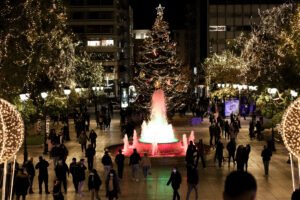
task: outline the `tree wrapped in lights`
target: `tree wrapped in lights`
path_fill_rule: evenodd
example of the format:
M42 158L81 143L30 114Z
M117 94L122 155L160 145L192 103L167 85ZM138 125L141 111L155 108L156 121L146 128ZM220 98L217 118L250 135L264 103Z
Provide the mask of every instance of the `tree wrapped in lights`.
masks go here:
M259 13L261 20L257 27L256 25L250 35L250 37L245 44L242 55L248 66L242 70L242 74L251 82L255 82L259 85L268 85L282 89L293 88L300 84L300 64L299 60L300 52L300 23L299 25L300 15L298 4L284 4Z
M171 41L168 23L163 20L163 13L164 7L157 7L157 16L151 31L147 38L144 41L140 51L140 58L135 68L135 77L133 82L139 95L134 105L140 110L149 114L149 109L152 93L153 95L154 90L161 89L165 92L168 113L172 113L178 109L181 104L185 102L184 98L187 98L188 82L182 72L182 66L176 56L176 43Z
M241 75L241 70L246 67L244 66L246 65L242 58L236 55L232 52L227 50L228 51L223 51L222 54L218 55L219 54L214 54L210 57L206 59L204 64L205 66L205 76L207 84L208 86L212 83L236 83L245 82L245 77Z
M67 24L67 20L65 8L60 0L41 1L35 0L27 0L23 3L14 5L7 0L2 8L1 19L4 23L4 28L0 35L1 46L0 49L0 74L3 78L0 82L0 95L9 98L9 95L14 96L18 94L25 88L30 92L32 97L37 96L41 91L50 90L57 88L70 80L74 74L75 52L75 45L72 33L68 31Z

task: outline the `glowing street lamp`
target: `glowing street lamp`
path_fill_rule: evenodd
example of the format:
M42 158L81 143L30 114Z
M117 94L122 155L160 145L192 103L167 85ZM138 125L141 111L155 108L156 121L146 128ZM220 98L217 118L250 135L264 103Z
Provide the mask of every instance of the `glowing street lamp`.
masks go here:
M45 120L45 124L44 139L44 150L43 154L47 154L48 152L47 136L47 117L46 108L45 106L44 116ZM41 96L43 99L45 103L46 98L48 97L48 93L46 92L41 92Z
M267 91L270 95L270 99L272 100L271 115L272 136L271 143L272 147L271 145L272 152L273 151L277 150L275 148L275 139L274 126L273 122L274 110L274 104L273 100L274 102L273 98L278 91L278 89L276 88L267 88Z
M24 158L24 163L28 160L28 156L27 143L27 127L25 124L24 139L24 150L23 154ZM29 99L30 95L29 93L24 93L19 95L20 97L21 102L25 103L24 104L24 110L26 113L26 107L25 102Z

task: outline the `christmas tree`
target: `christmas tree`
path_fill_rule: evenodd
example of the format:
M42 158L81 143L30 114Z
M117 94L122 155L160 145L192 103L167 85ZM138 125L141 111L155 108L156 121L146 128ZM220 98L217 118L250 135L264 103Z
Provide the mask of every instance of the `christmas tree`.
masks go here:
M139 110L149 114L149 109L152 95L154 90L161 89L165 92L168 114L174 113L184 102L184 98L187 98L188 82L182 72L182 67L180 62L176 56L176 42L171 41L168 23L163 20L164 8L160 5L156 8L157 12L157 16L151 31L147 38L144 41L140 51L140 59L135 68L135 73L136 75L133 81L137 91L138 97L134 105Z

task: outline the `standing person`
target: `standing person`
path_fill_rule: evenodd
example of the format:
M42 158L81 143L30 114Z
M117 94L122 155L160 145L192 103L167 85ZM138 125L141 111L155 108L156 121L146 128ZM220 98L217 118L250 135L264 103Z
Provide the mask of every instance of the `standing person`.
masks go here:
M119 152L117 156L116 154L115 161L116 165L117 164L118 177L121 179L123 178L123 174L124 166L125 157L122 153L122 149L119 149L118 152Z
M197 168L192 165L188 165L187 168L187 185L188 183L187 195L186 200L190 200L189 199L190 194L193 189L195 190L195 199L198 199L198 194L197 187L199 180Z
M79 176L80 168L79 170L79 165L76 161L76 158L73 158L69 168L70 172L72 175L73 182L74 188L76 193L78 193Z
M42 194L42 185L44 181L45 189L46 194L50 194L49 190L48 189L48 171L49 163L45 160L44 160L42 156L39 157L39 161L34 168L39 170L38 180L39 184L39 194Z
M86 151L86 147L87 141L88 139L85 131L81 131L80 135L78 139L79 144L81 144L81 146L82 152Z
M129 164L131 166L132 170L132 178L137 182L139 181L138 177L139 163L141 159L140 155L139 154L135 148L133 151L133 152L130 157Z
M150 158L149 158L147 153L144 153L144 157L141 159L141 163L140 164L142 168L143 174L145 179L147 178L149 171L151 167L151 163Z
M32 188L35 174L35 171L33 162L33 158L32 157L26 162L25 167L25 168L29 176L30 181L29 194L33 194L34 193Z
M87 169L84 163L84 159L80 159L78 174L78 192L81 197L83 196L82 190L83 184L84 186L85 176L85 170Z
M96 140L97 136L96 132L92 129L89 135L89 139L93 148L96 148Z
M255 128L256 126L256 129L257 139L260 140L262 139L262 132L261 134L262 129L262 125L260 121L258 120L256 123Z
M231 139L229 143L228 143L226 147L228 152L228 167L230 167L230 162L232 157L232 161L235 166L235 157L236 147L236 143L234 139Z
M176 167L174 167L172 171L171 175L167 183L168 186L171 182L171 184L173 191L173 200L180 200L180 196L178 191L182 180L181 174L180 173Z
M70 172L68 167L66 163L62 160L60 160L56 166L55 169L56 178L58 179L60 183L63 183L63 185L65 193L67 193L67 174L68 176Z
M201 160L203 168L206 168L206 164L204 156L205 156L205 150L204 146L203 141L202 139L199 139L199 141L197 145L197 158L196 167L198 164L199 158L201 158Z
M118 179L114 170L112 169L111 169L108 174L106 178L105 185L106 183L106 196L109 200L118 199L118 193L120 193L120 189Z
M88 181L88 188L91 193L91 200L94 200L94 197L96 197L96 200L100 200L99 194L99 190L102 183L102 182L99 175L98 174L96 170L97 169L92 169L89 174Z
M108 150L105 150L105 152L103 156L101 161L104 167L104 174L105 172L104 176L106 177L111 169L112 167L112 160L109 154Z
M86 150L86 154L88 165L88 169L90 170L94 169L93 168L94 157L96 152L92 145L93 144L89 144L87 149Z
M19 169L15 178L14 187L14 191L16 195L16 200L20 200L21 195L22 196L22 200L25 200L26 198L27 193L28 189L30 186L30 182L28 174L26 173L24 168L20 168L22 169Z
M224 147L222 142L220 141L218 141L216 148L216 159L218 160L218 164L220 168L222 167L223 157L223 151Z
M229 139L230 135L229 129L230 129L229 123L228 120L226 120L224 126L225 135L225 139Z
M217 124L216 123L214 132L215 136L214 134L215 140L215 145L217 145L220 139L221 135L221 130L219 125Z
M265 175L268 175L269 169L269 163L271 159L272 153L272 152L269 148L268 149L266 145L264 145L264 149L262 151L261 156L263 161L264 167Z
M61 191L61 183L57 178L54 182L53 189L53 196L54 200L64 200L64 197Z
M246 172L248 168L248 164L249 156L251 151L251 147L250 144L247 144L245 148L245 170Z
M255 131L255 125L253 120L252 119L249 123L249 134L251 141L254 137L255 139L255 134L254 129Z

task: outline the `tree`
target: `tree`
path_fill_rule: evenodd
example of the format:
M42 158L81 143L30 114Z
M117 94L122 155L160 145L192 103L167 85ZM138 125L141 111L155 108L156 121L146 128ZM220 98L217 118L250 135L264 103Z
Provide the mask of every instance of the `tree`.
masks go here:
M3 77L0 82L0 95L9 99L17 95L25 90L31 94L31 98L35 99L39 95L41 91L49 91L63 86L71 80L74 75L75 51L75 45L73 35L69 30L67 26L67 19L64 4L59 0L40 1L38 0L28 0L15 5L9 1L5 0L0 21L3 21L5 27L0 35L0 76Z
M283 4L260 13L260 23L256 26L255 26L248 39L242 52L242 56L247 64L247 67L240 73L247 78L249 82L254 82L258 85L276 87L283 90L283 89L294 88L300 84L300 62L299 58L300 54L300 23L299 25L300 15L298 4Z
M205 75L207 84L209 85L213 83L238 83L245 82L245 77L241 76L241 70L245 67L245 63L242 58L236 55L230 51L226 50L227 51L223 51L220 55L216 54L214 54L210 57L206 59L204 63L205 67Z
M149 109L152 95L155 89L163 89L165 93L168 112L169 114L175 112L185 100L189 86L187 78L183 76L181 64L176 56L176 43L171 41L168 23L163 20L163 13L164 7L157 7L157 16L151 31L147 38L144 41L140 51L140 55L141 57L135 68L135 78L132 80L135 86L138 94L138 98L134 105L136 107L140 110L149 113Z

